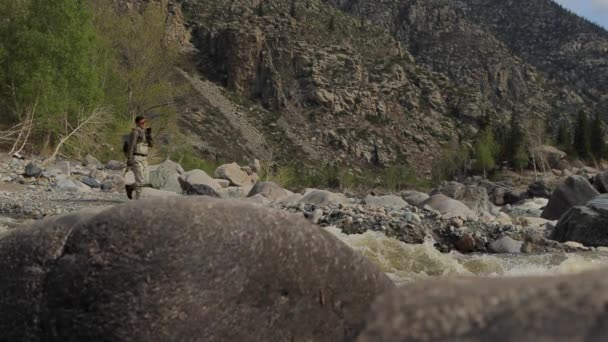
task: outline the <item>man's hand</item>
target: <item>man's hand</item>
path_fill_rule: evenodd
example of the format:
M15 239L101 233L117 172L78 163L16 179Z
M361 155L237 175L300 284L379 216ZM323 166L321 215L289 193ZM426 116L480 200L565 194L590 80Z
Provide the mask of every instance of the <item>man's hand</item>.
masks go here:
M131 159L128 159L127 162L127 166L131 166L129 167L135 166L136 163L135 160Z

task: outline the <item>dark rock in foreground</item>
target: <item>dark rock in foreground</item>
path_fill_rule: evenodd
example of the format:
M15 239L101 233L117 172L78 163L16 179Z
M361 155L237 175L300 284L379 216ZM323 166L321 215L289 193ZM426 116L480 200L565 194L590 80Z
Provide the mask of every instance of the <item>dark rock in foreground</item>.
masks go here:
M199 198L176 197L162 200L140 201L114 207L97 214L79 213L38 222L33 227L21 229L0 239L0 273L12 275L0 278L0 340L13 341L289 341L336 341L352 339L359 333L370 304L381 292L393 287L389 279L367 260L327 233L305 221L277 211L262 209L239 203Z
M599 192L590 184L588 180L581 176L571 176L561 183L553 193L541 217L548 220L557 220L571 208L575 206L583 205L588 201L599 195Z
M588 202L585 206L580 206L572 208L567 214L562 217L558 224L553 230L551 238L557 241L563 242L572 241L579 242L587 246L608 246L608 193L597 197Z
M41 176L43 172L43 170L34 164L33 163L29 163L25 168L25 174L23 174L27 177L33 177L37 178Z
M608 270L558 277L484 279L468 278L447 280L425 281L398 289L379 298L374 304L365 329L356 341L362 342L403 341L544 341L605 341L608 337L608 314L605 309L608 298Z

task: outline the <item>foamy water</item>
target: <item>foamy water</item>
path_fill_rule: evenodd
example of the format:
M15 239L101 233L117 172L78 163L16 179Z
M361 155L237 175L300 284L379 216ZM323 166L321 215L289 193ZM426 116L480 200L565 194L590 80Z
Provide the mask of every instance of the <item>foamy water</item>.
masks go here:
M398 285L403 285L423 278L434 277L467 276L492 276L496 277L507 276L540 275L560 274L581 272L586 270L608 266L608 252L570 253L523 254L519 255L490 255L486 254L464 255L457 252L446 254L441 253L433 247L433 241L429 238L424 244L416 245L410 245L386 236L382 233L369 231L363 234L351 235L343 234L339 229L327 226L326 230L368 258L377 265Z

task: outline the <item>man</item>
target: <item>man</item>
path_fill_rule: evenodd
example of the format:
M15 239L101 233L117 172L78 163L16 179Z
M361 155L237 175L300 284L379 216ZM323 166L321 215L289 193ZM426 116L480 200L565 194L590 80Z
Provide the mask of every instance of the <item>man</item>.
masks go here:
M132 192L135 191L135 199L140 199L143 188L145 184L145 177L148 165L147 162L148 148L153 146L153 142L151 136L151 129L145 127L146 121L143 116L137 116L135 120L136 127L132 131L129 138L129 141L127 157L127 167L133 172L135 179L135 184L126 186L127 195L129 199L132 199Z

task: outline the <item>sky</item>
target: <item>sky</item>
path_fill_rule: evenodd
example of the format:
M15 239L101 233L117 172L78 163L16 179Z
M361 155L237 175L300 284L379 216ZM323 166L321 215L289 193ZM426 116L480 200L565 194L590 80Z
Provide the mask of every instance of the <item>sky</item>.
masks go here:
M606 28L608 28L608 0L555 0L556 2L578 14L588 19L601 25Z

